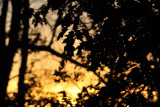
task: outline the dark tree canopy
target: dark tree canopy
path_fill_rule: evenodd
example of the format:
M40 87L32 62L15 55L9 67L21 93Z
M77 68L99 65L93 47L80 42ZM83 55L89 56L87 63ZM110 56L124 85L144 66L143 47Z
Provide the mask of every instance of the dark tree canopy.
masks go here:
M158 99L159 99L160 86L159 84L160 80L159 78L160 74L159 71L160 63L159 65L160 45L159 39L160 31L160 22L159 9L160 5L158 0L105 0L69 0L65 2L67 4L65 8L64 5L64 1L61 2L62 5L59 5L62 13L59 13L61 21L62 27L62 31L59 35L59 38L63 36L69 26L73 24L73 28L66 37L67 37L64 41L66 44L65 48L64 48L68 58L72 58L74 50L78 50L77 55L82 58L87 58L83 56L83 51L88 51L87 60L83 64L90 70L94 72L99 68L103 69L104 65L109 67L111 71L109 74L106 74L105 78L108 78L108 82L105 83L106 87L102 88L98 94L100 96L93 96L88 99L84 105L89 106L94 105L95 103L99 106L107 106L107 105L112 107L116 105L121 106L126 106L128 105L132 107L139 106L151 106L151 99L153 99L153 93L154 91L158 92ZM91 24L92 24L91 28L87 28L87 23L83 22L80 17L82 16L84 12L87 12L89 18L92 19ZM76 49L73 45L76 39L81 41L80 45ZM148 98L146 98L141 94L145 89L148 94ZM91 29L95 30L95 35L90 35L89 32ZM51 5L50 5L53 9L57 8ZM131 90L135 90L132 93ZM121 101L117 100L121 98ZM157 99L157 103L160 101Z
M28 53L28 48L32 49L32 51L42 50L46 50L62 58L63 58L59 70L55 72L55 75L62 76L62 80L65 81L65 77L70 78L65 72L61 72L65 64L65 60L69 60L79 66L85 67L89 71L91 71L96 74L105 85L104 87L98 87L99 83L95 86L84 87L81 93L79 93L76 106L79 107L85 106L86 107L107 107L105 106L114 107L160 107L160 78L159 80L160 73L160 64L159 60L160 56L160 44L159 40L160 32L160 0L47 0L48 4L43 6L39 9L35 10L29 7L29 1L20 0L17 4L15 0L11 0L13 7L13 15L10 34L9 37L10 41L8 47L5 44L6 35L4 30L7 8L3 6L3 13L0 18L4 20L4 22L0 24L0 28L2 33L0 39L1 43L0 52L0 66L3 72L1 72L1 77L3 77L0 82L5 89L1 89L0 92L5 94L0 98L5 105L6 90L13 61L14 56L19 46L22 50L22 60L23 62L20 71L22 71L21 77L23 82L18 84L23 86L18 88L20 90L24 90L24 73L25 75L27 57ZM28 40L29 19L34 17L32 24L36 27L39 24L47 23L46 15L47 15L49 8L57 12L58 17L55 25L53 29L53 36L49 46L36 46L35 44L38 40L39 35L33 42ZM65 43L64 54L60 54L51 49L51 45L53 41L53 37L55 36L55 30L58 26L62 26L62 31L58 34L57 40L65 36L63 43ZM105 74L103 79L97 72L98 68L102 70L107 66L110 70L110 72ZM24 24L24 34L22 37L22 41L19 41L19 34L21 22ZM89 88L98 90L98 93L90 95L87 90ZM72 58L75 52L77 56L81 59L81 63L75 61ZM72 105L70 101L66 97L66 93L62 92L64 97L64 101L69 104ZM24 99L21 105L21 96L18 96L19 106L24 105ZM81 43L76 47L74 45L77 40ZM19 92L24 98L24 91ZM83 19L84 15L89 22ZM143 92L146 92L147 97L144 96ZM6 0L6 7L8 3L8 0ZM56 107L58 105L52 102ZM6 82L2 83L4 79ZM14 16L20 16L17 18ZM156 101L155 98L159 98Z

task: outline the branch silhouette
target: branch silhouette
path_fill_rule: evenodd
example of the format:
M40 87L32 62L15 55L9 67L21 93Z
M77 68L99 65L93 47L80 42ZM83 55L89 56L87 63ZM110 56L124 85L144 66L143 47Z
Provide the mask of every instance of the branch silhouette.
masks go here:
M59 57L63 58L64 55L60 53L59 53L53 49L52 49L48 46L39 46L33 45L29 45L29 49L31 49L33 51L47 51L54 55L58 56ZM68 58L70 59L66 59L72 63L85 68L87 68L89 67L85 65L80 63L79 62L74 60L75 59ZM93 72L101 81L102 82L106 85L107 85L107 83L100 75L95 72Z

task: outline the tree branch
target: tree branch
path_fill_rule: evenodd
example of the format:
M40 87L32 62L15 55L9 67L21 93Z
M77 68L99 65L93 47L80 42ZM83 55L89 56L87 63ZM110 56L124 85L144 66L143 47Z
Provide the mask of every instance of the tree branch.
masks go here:
M29 45L29 49L33 50L34 52L34 50L37 51L37 50L40 51L47 51L53 54L54 55L58 56L59 57L63 58L64 55L60 53L59 53L53 49L49 48L51 47L45 46L41 46ZM79 66L86 68L87 68L89 67L76 61L72 59L66 59L68 60L72 63L73 63ZM107 83L100 75L95 72L93 72L97 77L98 75L98 77L101 81L102 82L106 85L107 85Z

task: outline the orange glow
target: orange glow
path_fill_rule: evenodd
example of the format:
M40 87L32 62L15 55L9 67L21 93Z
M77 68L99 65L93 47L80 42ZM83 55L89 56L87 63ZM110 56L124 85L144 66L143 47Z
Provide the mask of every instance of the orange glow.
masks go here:
M66 82L62 82L58 83L54 82L55 77L52 75L56 69L57 71L60 64L58 63L62 60L61 59L47 52L40 52L38 53L33 53L29 54L28 61L28 67L27 72L25 76L25 83L30 84L30 78L34 77L36 82L41 84L42 85L38 87L38 86L31 88L31 92L30 94L31 96L35 96L34 98L35 100L39 100L41 98L50 98L52 97L57 98L62 104L62 97L64 97L60 94L58 93L61 91L66 91L67 97L71 99L72 104L76 104L76 103L75 99L79 97L78 96L77 94L80 93L83 87L86 86L93 84L94 86L99 81L97 77L91 72L86 71L86 69L79 67L74 68L76 66L68 61L64 69L70 76L71 74L71 79L70 79ZM16 54L15 58L15 62L16 62L13 66L10 78L14 78L10 80L8 87L8 92L11 98L14 95L10 93L17 93L17 90L18 76L16 77L14 76L18 75L20 64L20 60L21 58L19 57L20 53L20 52ZM76 72L80 72L82 73L84 77L78 81L76 81L72 78L74 77L73 73ZM95 93L95 90L93 89L87 91L90 93ZM31 65L32 61L36 61L34 63L34 66ZM50 104L47 104L46 107L50 107ZM30 69L33 72L29 73ZM26 96L26 100L27 99L30 97ZM31 107L33 106L28 106Z

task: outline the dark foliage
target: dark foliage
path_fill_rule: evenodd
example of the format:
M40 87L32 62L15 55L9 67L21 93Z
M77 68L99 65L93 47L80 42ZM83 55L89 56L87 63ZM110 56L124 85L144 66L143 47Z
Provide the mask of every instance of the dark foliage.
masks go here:
M98 96L92 96L81 105L88 106L96 105L99 106L110 106L112 107L116 105L121 106L126 106L128 105L132 107L139 106L152 106L151 99L153 99L153 91L160 92L159 81L160 83L159 74L159 58L160 50L159 52L160 45L159 38L160 32L159 1L157 0L144 1L144 0L104 0L91 0L93 1L85 0L69 0L66 4L68 9L66 13L61 12L66 15L62 19L62 25L63 29L59 36L59 38L63 36L69 26L73 24L72 31L66 36L67 38L63 41L66 43L65 50L68 58L72 58L74 50L78 50L77 56L84 58L83 55L82 50L88 52L87 59L88 60L83 63L87 66L88 70L95 72L99 67L103 68L102 64L110 68L111 72L104 77L109 79L106 83L106 87L99 90ZM84 12L87 12L89 18L93 20L91 23L93 27L89 28L87 27L87 23L81 20L81 16L82 16ZM76 49L73 45L76 39L81 41L80 45ZM88 33L92 28L96 32L93 37ZM148 94L148 98L145 98L141 93L145 90ZM121 98L121 101L117 100ZM157 96L159 97L159 93ZM63 5L60 6L63 7ZM130 91L133 90L133 92ZM159 100L156 101L159 102Z
M160 17L159 12L160 4L159 0L56 0L48 0L48 6L42 6L39 11L31 9L27 10L28 14L28 18L34 17L33 23L35 27L39 24L47 23L46 16L50 8L53 10L58 10L58 18L56 27L60 25L62 26L62 31L57 39L59 40L61 37L66 36L66 39L62 42L66 44L64 49L64 53L67 57L63 59L66 60L71 60L72 56L74 56L74 53L77 49L77 54L82 60L82 66L95 73L106 86L101 88L93 87L95 90L99 90L99 92L95 94L89 94L86 87L84 87L77 100L77 106L83 106L87 107L94 106L101 106L103 107L108 106L112 107L116 106L121 107L129 105L129 106L134 107L159 106L160 90L160 81L159 77L160 75L159 71L160 65L159 63L160 47L159 37L160 33ZM9 45L7 48L4 46L0 48L1 51L0 58L7 61L5 63L1 61L2 69L7 73L2 73L1 77L4 77L0 80L4 85L2 86L6 88L11 68L14 55L18 47L18 33L20 29L21 11L23 6L20 2L16 4L15 0L12 0L13 8L14 8L11 28L10 41ZM57 71L53 74L62 78L58 81L63 80L70 77L64 72L61 72L61 70L64 66L64 62L62 60L61 66L59 71ZM106 66L110 69L110 73L106 73L105 78L101 78L95 71L101 67L102 71L104 66ZM66 97L66 92L60 92L63 93L64 101L68 104L72 105L70 101ZM82 41L78 47L73 47L76 40ZM90 23L83 20L83 19L85 13L87 14L87 18L90 19ZM0 35L2 39L1 40L1 44L4 45L5 38ZM148 97L144 97L143 93L141 93L145 91L147 92ZM155 96L159 98L154 103L153 100ZM91 35L89 32L93 29L95 33ZM71 27L71 31L67 34L68 28ZM4 94L1 99L5 100L5 94ZM5 20L5 12L4 10L3 20ZM159 94L155 95L154 96L153 92L157 92ZM84 55L84 51L88 53L87 56ZM6 89L0 91L4 93L6 92ZM4 54L6 50L10 54ZM3 22L1 26L6 26ZM105 79L109 79L106 83ZM15 16L20 16L16 19ZM5 80L5 85L2 81ZM0 28L4 31L3 27ZM4 33L3 36L7 36ZM47 47L48 50L51 49ZM60 54L57 55L61 56Z

